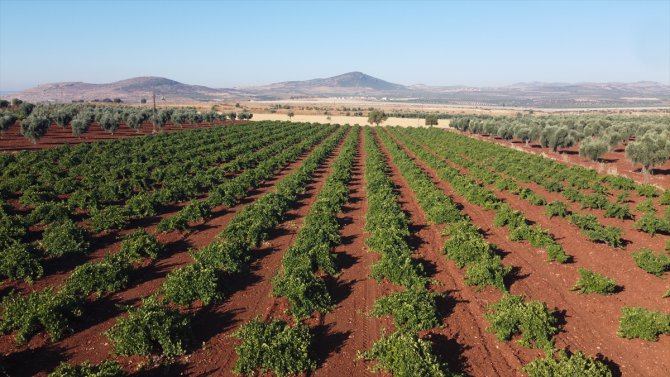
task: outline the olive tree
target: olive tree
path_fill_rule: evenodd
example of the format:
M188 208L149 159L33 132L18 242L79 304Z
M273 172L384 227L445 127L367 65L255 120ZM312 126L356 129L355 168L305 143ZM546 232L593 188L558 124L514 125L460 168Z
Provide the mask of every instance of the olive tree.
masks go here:
M368 123L373 124L373 123L379 126L379 124L383 122L388 119L388 115L382 110L373 110L368 113Z
M580 155L589 159L593 161L598 161L602 156L608 149L608 144L605 140L601 139L597 139L592 137L587 137L580 143L579 150Z
M558 152L558 148L566 148L570 147L575 144L575 139L567 127L546 127L543 131L540 137L540 142L543 147L547 147L551 148L554 152Z
M52 121L47 117L42 115L32 115L34 116L29 116L21 121L21 134L30 140L34 144L43 136L46 134L49 127Z
M639 140L629 143L626 149L626 156L634 164L642 164L642 172L647 175L654 166L663 164L670 159L670 132L666 132L658 133L651 131L644 134Z
M437 114L427 114L425 120L425 125L430 127L438 125L438 118Z
M17 119L17 118L13 113L9 112L8 112L1 115L0 116L0 135L1 135L6 131L13 125L14 125Z
M231 120L233 125L234 125L234 122L237 117L237 114L235 112L231 112L227 114L228 118Z
M55 116L54 120L56 124L62 128L63 128L67 125L72 121L73 116L70 110L65 108L64 108L60 108L55 114Z
M116 130L120 128L120 121L119 117L115 112L111 111L106 111L100 118L98 122L101 128L106 131L111 133L113 135Z

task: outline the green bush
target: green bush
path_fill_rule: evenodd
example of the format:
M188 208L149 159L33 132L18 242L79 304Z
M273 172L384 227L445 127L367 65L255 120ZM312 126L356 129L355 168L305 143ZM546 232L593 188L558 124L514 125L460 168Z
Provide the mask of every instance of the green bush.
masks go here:
M217 272L211 267L204 267L200 264L196 263L185 266L181 268L172 270L167 276L162 286L161 291L168 302L172 302L178 305L189 306L193 304L196 300L200 300L203 305L208 305L220 299L221 295L219 292L219 278Z
M36 252L31 246L14 241L5 247L0 253L0 277L12 280L22 279L30 283L42 276L44 271Z
M47 332L54 342L60 340L70 329L69 323L72 318L81 315L79 300L75 296L64 294L55 294L53 288L48 288L38 292L34 292L24 296L14 291L3 298L2 305L4 309L0 330L4 334L16 331L15 339L20 344L26 343L34 335L43 330Z
M285 272L276 276L273 282L272 294L276 297L287 297L290 304L289 311L295 316L299 318L307 318L315 312L326 312L331 310L332 306L332 299L329 293L324 280L316 276L309 270L298 270L290 273Z
M635 208L637 211L645 213L655 214L657 211L654 205L654 203L652 199L648 199L641 201Z
M303 324L298 324L293 327L282 321L275 320L268 322L263 322L259 318L255 318L240 327L232 336L241 340L241 344L235 347L238 357L234 371L244 375L256 375L257 371L261 373L272 372L279 376L314 371L317 365L310 351L312 347L312 337L307 326Z
M130 271L130 266L128 262L117 257L107 255L100 261L86 263L75 268L72 273L66 280L64 291L77 295L86 296L94 292L99 296L105 293L113 293L125 288L128 284Z
M659 204L662 205L670 205L670 190L665 190L661 196L659 200Z
M359 356L365 359L377 361L374 371L383 370L391 374L396 377L412 377L416 376L429 377L442 377L453 376L447 370L447 366L439 361L437 357L432 351L431 342L418 338L416 334L398 331L388 336L382 335L381 339L374 343L373 347Z
M87 233L71 220L67 220L61 223L55 223L49 226L44 232L40 244L46 255L54 257L59 257L68 254L84 254L88 252L90 244L87 239Z
M630 209L628 205L622 204L610 203L606 205L604 214L606 218L615 218L623 220L626 219L632 219L633 215L631 214Z
M515 334L521 334L520 344L526 347L550 349L553 347L553 337L558 331L557 324L557 320L553 312L548 309L545 304L539 301L534 301L524 302L524 297L520 295L505 294L500 301L489 306L488 311L485 316L490 323L489 331L496 333L497 338L501 341L509 341Z
M432 292L423 289L417 291L413 290L409 290L401 292L392 293L377 299L371 312L372 315L377 317L392 316L397 329L401 330L414 332L439 327L441 324L441 317L437 308L436 299L442 295L440 293Z
M156 216L158 212L157 211L158 202L155 198L155 196L149 193L140 193L135 195L128 199L125 206L130 215L138 217L149 217Z
M670 255L663 253L659 253L657 256L651 249L643 248L641 250L632 254L633 258L638 266L649 273L661 277L666 271L670 270Z
M546 205L545 214L551 218L555 216L559 217L564 218L570 215L567 204L561 201L557 200Z
M86 361L79 365L71 365L63 361L56 370L48 375L48 377L120 377L128 375L121 369L121 367L117 362L111 361L104 361L97 365L92 365L90 362Z
M638 185L636 189L637 193L642 196L650 198L658 196L658 193L657 188L652 185Z
M156 259L158 255L164 252L164 246L154 236L149 234L142 228L124 236L124 240L118 253L119 257L132 263L141 261L143 258Z
M522 370L530 377L611 377L612 373L606 365L599 360L595 360L585 355L581 351L568 355L564 350L560 350L557 356L551 355L541 359L537 359L526 365Z
M224 241L215 241L196 252L192 253L193 258L200 264L228 273L239 273L246 269L250 260L251 256L249 245L245 242L236 242L229 239Z
M162 233L167 233L173 231L185 232L188 227L188 221L185 217L180 215L180 212L175 215L170 217L163 218L157 225L156 230Z
M580 277L574 286L571 290L577 291L583 294L590 294L594 293L601 294L613 294L616 290L616 284L615 280L583 268L579 268Z
M38 204L30 213L26 218L27 222L34 225L44 225L56 222L62 222L70 220L70 211L65 204L50 202Z
M654 213L646 212L640 219L634 223L635 228L649 234L653 237L656 233L663 232L670 232L670 222L664 219L655 217Z
M122 230L128 225L130 218L130 213L125 207L112 205L99 210L93 211L91 218L91 223L93 231L98 232L113 230Z
M130 309L127 317L119 320L106 334L113 344L114 350L121 355L149 355L155 353L160 353L165 356L176 356L185 353L185 344L189 343L192 336L190 318L187 314L183 314L176 310L160 304L154 296L143 300L142 305L136 308Z
M670 315L669 315L639 307L624 307L622 310L622 315L620 319L620 326L617 334L622 337L627 338L638 338L650 341L657 341L660 334L670 334Z
M489 255L485 257L472 262L466 267L465 282L466 284L472 286L477 286L479 290L480 290L487 286L492 286L506 292L506 288L504 283L504 279L512 270L512 266L503 266L500 256L496 255Z

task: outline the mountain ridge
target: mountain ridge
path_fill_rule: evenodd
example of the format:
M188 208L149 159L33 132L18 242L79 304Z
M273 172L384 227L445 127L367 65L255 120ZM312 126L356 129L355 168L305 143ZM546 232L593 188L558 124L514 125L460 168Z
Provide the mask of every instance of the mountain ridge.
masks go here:
M522 82L496 87L477 87L464 85L434 86L423 84L403 85L383 80L358 71L354 71L330 77L298 81L285 81L265 85L234 88L213 88L201 85L189 85L168 78L155 76L141 76L108 83L97 84L78 81L42 84L12 95L18 98L33 102L64 102L101 100L107 98L119 98L126 102L136 102L143 98L148 99L155 93L160 98L173 102L243 100L266 100L296 98L358 97L439 103L544 107L551 105L565 106L572 104L616 104L623 105L640 102L644 105L670 106L670 86L652 81L641 81L629 83L616 82L600 83L592 82L572 83L550 82Z

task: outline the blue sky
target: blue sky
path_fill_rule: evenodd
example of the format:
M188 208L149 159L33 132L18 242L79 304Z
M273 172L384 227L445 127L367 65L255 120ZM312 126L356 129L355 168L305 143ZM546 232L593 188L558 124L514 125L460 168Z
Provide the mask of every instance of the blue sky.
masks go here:
M386 80L403 84L462 85L503 85L526 81L567 82L590 82L651 80L670 84L670 1L472 1L468 2L446 1L356 1L245 1L56 1L0 0L0 90L19 90L43 83L61 81L109 82L142 75L163 76L187 83L219 87L244 86L331 76L351 71L361 71Z

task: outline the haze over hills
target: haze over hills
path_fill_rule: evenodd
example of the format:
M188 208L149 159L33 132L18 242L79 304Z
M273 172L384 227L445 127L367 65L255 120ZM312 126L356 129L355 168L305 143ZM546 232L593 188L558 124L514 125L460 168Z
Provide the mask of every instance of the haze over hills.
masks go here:
M245 100L274 100L296 98L352 97L366 99L379 99L403 102L421 102L460 105L542 107L579 107L670 106L670 86L655 82L613 83L542 83L538 82L522 83L499 87L433 86L420 84L408 86L389 82L360 72L351 72L337 76L301 81L286 81L267 85L236 88L212 88L204 86L184 84L170 79L158 77L138 77L106 84L92 84L80 82L67 82L44 84L13 95L18 98L33 102L60 102L87 101L119 98L125 102L139 102L142 97L149 100L155 91L157 98L175 102Z

